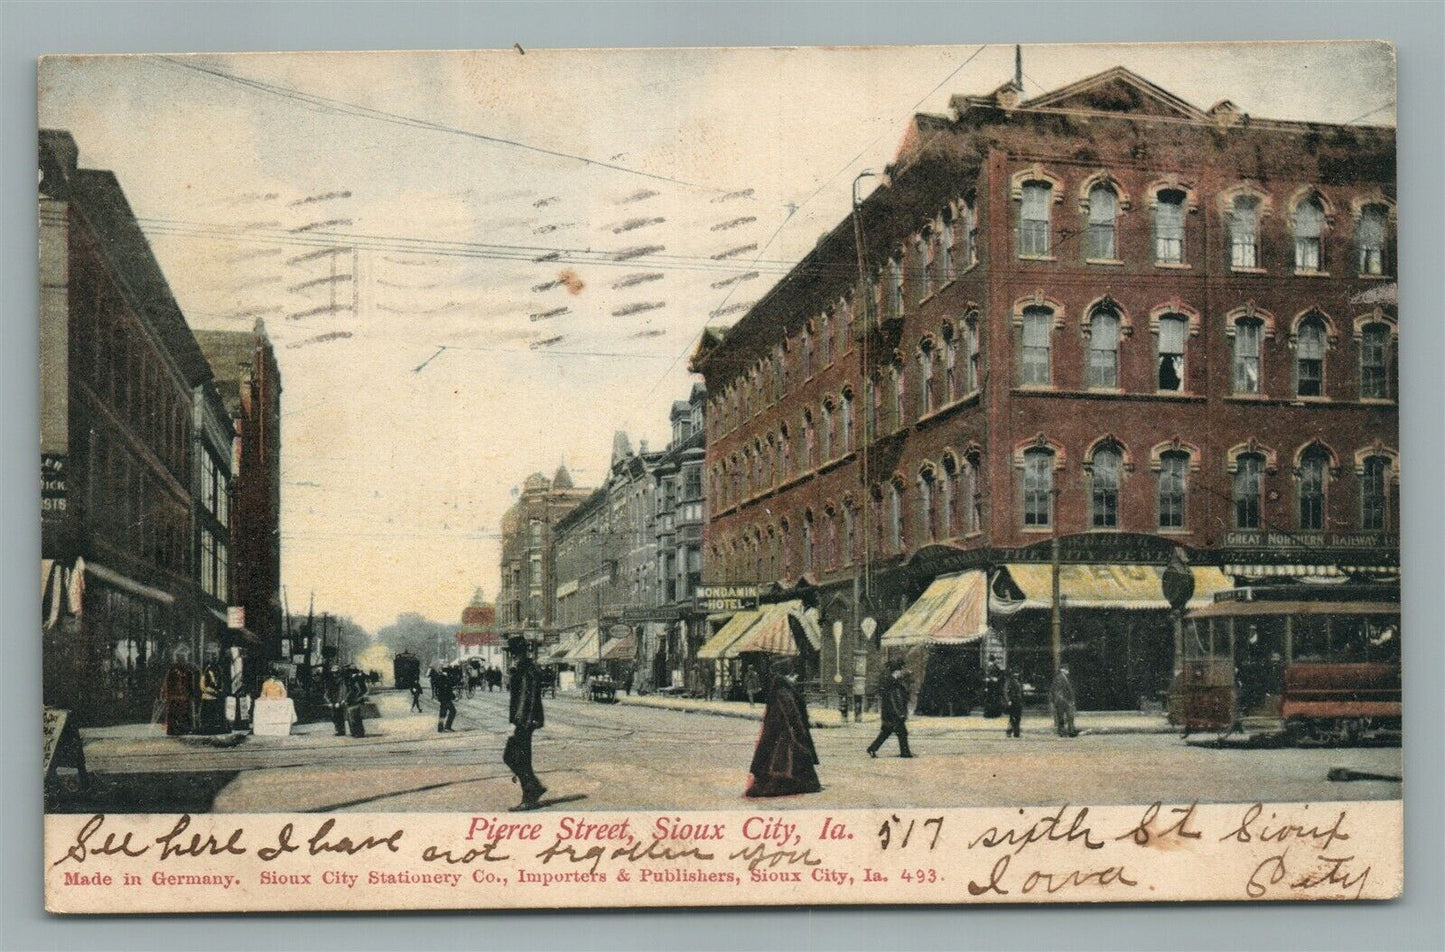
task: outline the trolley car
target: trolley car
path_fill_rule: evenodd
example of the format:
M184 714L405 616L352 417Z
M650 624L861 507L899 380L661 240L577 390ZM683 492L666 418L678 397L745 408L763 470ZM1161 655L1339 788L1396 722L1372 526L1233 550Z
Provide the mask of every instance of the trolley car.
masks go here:
M1215 602L1188 614L1183 621L1181 665L1174 692L1173 714L1186 735L1192 732L1279 734L1288 742L1354 744L1365 740L1398 738L1401 727L1401 661L1399 584L1295 584L1239 588L1217 593Z

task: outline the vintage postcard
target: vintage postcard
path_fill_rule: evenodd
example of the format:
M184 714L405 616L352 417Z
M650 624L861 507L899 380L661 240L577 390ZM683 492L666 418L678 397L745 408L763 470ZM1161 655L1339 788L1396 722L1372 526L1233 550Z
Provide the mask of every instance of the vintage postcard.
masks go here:
M1395 52L1380 42L1246 44L322 53L46 57L39 64L38 168L46 906L63 913L372 909L1393 899L1403 888Z

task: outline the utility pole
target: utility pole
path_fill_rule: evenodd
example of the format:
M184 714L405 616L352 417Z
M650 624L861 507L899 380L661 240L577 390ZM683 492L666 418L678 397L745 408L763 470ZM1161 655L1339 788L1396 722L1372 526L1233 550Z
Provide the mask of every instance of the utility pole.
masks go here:
M1062 625L1061 564L1060 541L1058 531L1059 512L1058 505L1060 490L1054 489L1051 495L1051 507L1050 518L1052 530L1051 537L1051 641L1053 670L1056 676L1062 661Z
M863 424L861 428L860 465L861 526L856 526L854 531L862 531L863 549L861 563L855 563L853 583L853 629L856 637L865 605L871 607L871 496L869 484L869 455L874 434L871 424L872 406L877 397L873 392L869 376L869 347L874 318L867 274L866 247L860 211L859 181L877 175L867 169L855 176L852 187L852 207L858 280L854 306L855 318L861 318L862 332L860 339L859 356Z

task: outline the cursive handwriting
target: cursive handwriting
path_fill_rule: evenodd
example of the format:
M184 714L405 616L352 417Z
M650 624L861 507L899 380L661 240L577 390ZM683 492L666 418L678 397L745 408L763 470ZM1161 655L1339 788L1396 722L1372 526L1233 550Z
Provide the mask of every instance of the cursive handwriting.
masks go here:
M1270 888L1282 884L1290 891L1311 891L1326 887L1336 887L1341 891L1354 889L1357 900L1362 894L1371 871L1370 865L1357 871L1349 865L1355 861L1355 856L1331 857L1320 854L1315 857L1316 865L1292 878L1289 863L1289 848L1262 860L1251 874L1245 885L1245 894L1252 898L1261 898L1269 892Z
M1173 823L1161 829L1155 829L1154 825L1162 808L1162 802L1156 801L1148 806L1138 824L1127 832L1115 837L1115 841L1130 839L1138 846L1147 846L1152 843L1158 846L1172 845L1179 846L1178 839L1200 839L1203 833L1190 828L1190 821L1195 818L1196 803L1192 803L1187 807L1172 807L1168 812L1179 816ZM1172 837L1177 838L1173 844L1164 844Z
M188 829L191 823L190 814L181 814L171 832L157 838L155 842L162 846L161 857L162 861L175 856L190 856L243 855L248 851L238 843L245 829L239 827L233 830L225 843L221 843L214 835L193 834L187 839L182 838L182 834Z
M1350 835L1342 830L1347 811L1341 810L1332 823L1323 827L1317 824L1308 827L1298 823L1284 823L1272 826L1267 822L1258 822L1264 808L1262 803L1255 803L1247 809L1238 826L1230 832L1220 837L1220 841L1233 840L1240 843L1261 842L1287 843L1292 840L1309 840L1313 847L1322 851L1327 850L1337 841L1350 840ZM1271 811L1269 820L1274 820L1277 814Z
M628 846L615 848L611 855L611 859L624 859L633 863L647 861L670 860L689 858L706 861L714 859L714 853L705 852L699 847L674 848L661 845L661 841L652 838L645 846L640 842L635 842Z
M109 832L97 846L90 843L91 838L98 832L105 822L105 814L94 814L84 825L78 833L75 841L61 858L52 863L52 868L68 861L84 863L90 855L102 856L119 855L130 857L139 857L149 851L150 845L132 845L133 831L125 831L119 834Z
M730 854L729 859L741 859L747 861L749 871L754 870L766 862L769 869L782 864L802 864L808 866L818 866L823 860L812 857L810 849L796 850L778 849L770 852L766 848L767 844L758 843L753 846L738 850Z
M454 856L451 850L429 845L422 852L422 859L427 862L443 862L449 864L469 864L478 858L486 862L499 862L511 859L510 855L496 853L501 841L495 839L478 848L470 848L459 855Z
M1085 870L1076 868L1058 871L1033 870L1021 878L1021 893L1028 894L1038 891L1051 895L1067 889L1091 886L1104 887L1118 885L1133 887L1138 886L1138 881L1129 877L1123 865L1112 865L1101 869ZM991 893L1002 896L1010 893L1003 885L1013 854L1003 854L994 864L985 883L970 880L966 887L969 894L976 897Z
M1094 839L1091 829L1084 823L1089 811L1087 807L1080 808L1065 827L1065 815L1069 808L1064 804L1052 815L1045 816L1026 828L1008 828L1001 830L996 826L990 827L968 844L969 850L981 845L987 848L1008 845L1016 846L1012 851L1016 855L1032 844L1042 841L1054 841L1063 840L1071 843L1082 838L1084 847L1091 849L1102 849L1105 842Z

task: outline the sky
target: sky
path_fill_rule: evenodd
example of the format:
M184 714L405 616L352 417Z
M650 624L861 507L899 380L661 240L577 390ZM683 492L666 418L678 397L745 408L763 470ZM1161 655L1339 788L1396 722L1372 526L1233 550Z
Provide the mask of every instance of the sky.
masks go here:
M692 386L686 363L703 325L732 323L849 211L854 176L888 164L914 111L945 113L951 94L986 94L1013 76L1014 47L971 45L903 48L311 53L45 58L40 67L39 124L72 132L84 167L114 170L188 319L194 328L243 330L264 318L282 369L282 576L289 603L350 616L373 631L407 610L455 621L477 587L497 592L500 518L525 477L566 463L578 485L593 486L606 474L615 430L658 448L668 440L667 409ZM1394 63L1390 47L1372 43L1023 46L1027 97L1121 64L1203 109L1225 98L1256 117L1393 125Z

